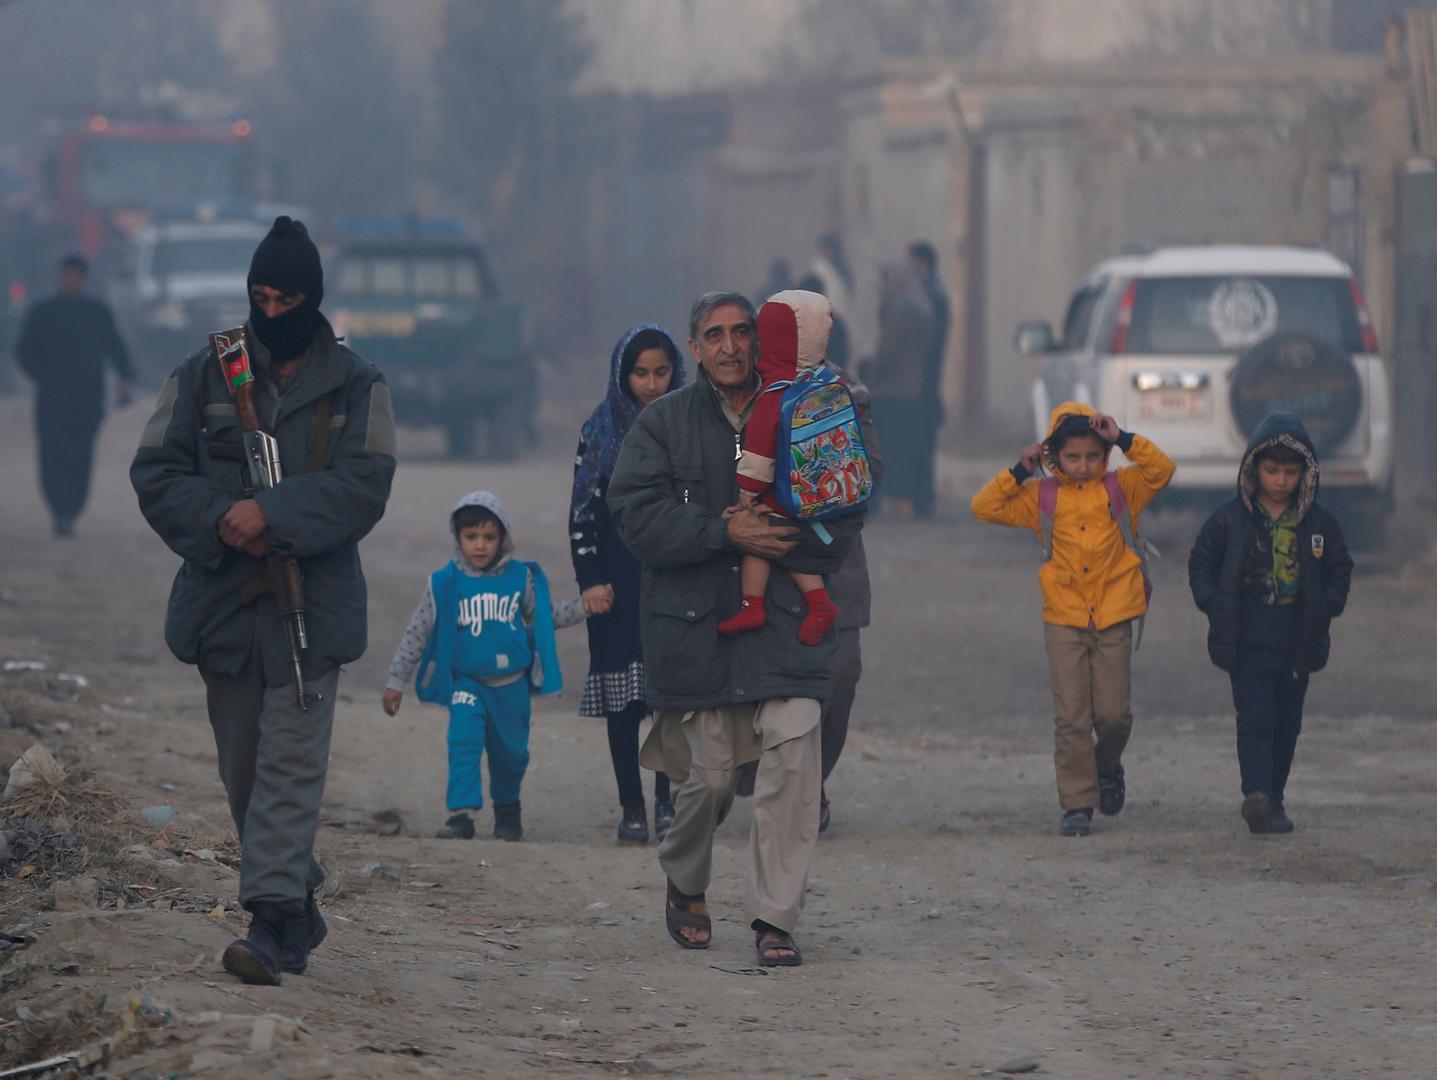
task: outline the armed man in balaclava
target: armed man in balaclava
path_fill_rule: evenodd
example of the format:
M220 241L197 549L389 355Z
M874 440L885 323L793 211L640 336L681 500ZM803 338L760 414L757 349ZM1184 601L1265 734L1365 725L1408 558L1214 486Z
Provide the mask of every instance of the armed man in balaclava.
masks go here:
M379 371L340 343L320 309L325 291L320 255L302 223L280 216L254 254L248 279L250 314L246 327L259 426L276 440L283 479L273 488L256 490L246 464L240 417L215 349L208 344L185 360L165 381L130 471L142 512L156 532L184 561L174 581L165 622L165 640L178 659L200 667L218 754L218 765L242 848L239 901L253 916L247 935L225 949L223 967L248 983L278 984L282 973L300 974L327 931L314 896L324 877L313 851L325 781L340 666L358 659L366 647L366 592L357 546L383 515L395 467L394 427L389 392ZM300 654L301 686L297 691L280 595L266 586L269 556L296 560L302 577L307 646Z

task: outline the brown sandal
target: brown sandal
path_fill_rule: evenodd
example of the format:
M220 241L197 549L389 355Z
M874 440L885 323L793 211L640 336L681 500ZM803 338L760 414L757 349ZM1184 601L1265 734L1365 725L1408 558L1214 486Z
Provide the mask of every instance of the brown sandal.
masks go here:
M680 892L671 880L667 880L667 890L665 911L667 931L672 939L682 948L696 950L707 949L712 941L712 924L709 915L690 912L690 905L704 901L704 893L691 895ZM684 927L702 931L710 935L706 941L698 942L686 938L681 932Z

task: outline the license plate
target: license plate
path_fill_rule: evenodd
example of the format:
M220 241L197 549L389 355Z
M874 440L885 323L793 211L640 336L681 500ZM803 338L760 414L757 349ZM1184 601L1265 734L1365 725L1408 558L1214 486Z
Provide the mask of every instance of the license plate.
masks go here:
M1139 394L1139 416L1148 420L1199 420L1209 418L1212 414L1212 400L1210 391L1206 388L1189 390L1175 388L1146 391Z

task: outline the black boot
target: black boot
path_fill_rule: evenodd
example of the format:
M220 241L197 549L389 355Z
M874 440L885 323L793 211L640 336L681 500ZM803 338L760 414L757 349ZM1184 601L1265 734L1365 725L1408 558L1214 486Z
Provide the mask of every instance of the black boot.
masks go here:
M636 808L623 808L621 821L618 827L617 838L621 843L647 844L649 837L649 832L645 808L641 806Z
M1119 814L1125 805L1125 772L1120 764L1112 772L1099 774L1099 812L1107 817Z
M280 958L280 970L285 973L303 975L307 967L309 953L318 947L327 935L327 926L314 897L314 892L307 894L303 912L286 922L282 942Z
M494 838L507 841L518 841L522 839L523 833L520 801L506 804L493 803L494 819Z
M450 816L443 827L436 831L435 837L445 839L459 839L470 840L474 838L475 833L474 822L469 813L461 811Z
M303 910L303 901L268 902L256 901L250 905L252 918L246 937L237 939L226 948L222 956L222 965L226 971L240 978L245 984L262 985L279 985L284 937L287 923L301 915Z

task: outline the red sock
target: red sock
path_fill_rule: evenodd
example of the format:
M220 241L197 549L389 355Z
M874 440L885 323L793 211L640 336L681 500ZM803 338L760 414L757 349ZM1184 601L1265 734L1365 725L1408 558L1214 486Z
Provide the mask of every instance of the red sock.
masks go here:
M811 646L819 644L839 614L839 609L833 602L823 587L803 593L803 597L809 609L798 631L798 637L801 643Z
M763 627L767 621L763 596L744 596L741 601L742 605L740 611L734 616L720 623L718 627L720 634L727 636L734 636Z

